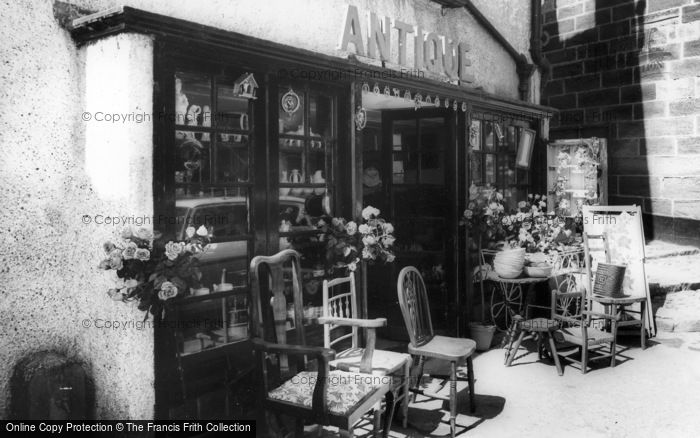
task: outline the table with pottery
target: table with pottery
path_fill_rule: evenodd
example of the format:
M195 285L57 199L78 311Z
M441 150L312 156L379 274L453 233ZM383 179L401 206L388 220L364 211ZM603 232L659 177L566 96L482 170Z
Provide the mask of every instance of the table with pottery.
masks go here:
M548 282L552 275L552 266L543 254L530 254L526 257L525 248L516 249L499 251L485 250L481 251L482 264L480 268L483 269L482 279L494 282L494 287L491 295L490 306L491 318L500 329L505 329L510 326L514 316L523 313L523 304L533 302L536 284ZM486 263L488 259L492 259L492 263Z

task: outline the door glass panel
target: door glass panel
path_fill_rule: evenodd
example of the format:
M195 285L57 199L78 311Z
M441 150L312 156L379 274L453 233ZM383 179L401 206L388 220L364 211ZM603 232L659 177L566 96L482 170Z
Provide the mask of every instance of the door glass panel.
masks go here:
M414 120L394 121L392 140L393 140L393 160L392 164L393 174L393 182L396 184L414 184L418 182L418 156L416 153L416 123Z
M431 118L429 119L420 119L421 144L420 145L420 182L424 184L444 184L445 179L444 158L444 153L445 135L446 131L443 118Z

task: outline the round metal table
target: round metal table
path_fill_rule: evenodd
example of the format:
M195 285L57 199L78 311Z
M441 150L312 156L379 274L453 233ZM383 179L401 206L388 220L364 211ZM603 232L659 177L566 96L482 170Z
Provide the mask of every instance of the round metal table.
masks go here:
M526 277L511 279L503 278L497 275L494 271L490 271L485 279L496 283L491 296L491 305L490 310L492 319L499 329L504 330L510 327L514 315L521 315L523 303L523 287L526 286L526 296L529 302L534 291L534 285L548 281L550 277Z

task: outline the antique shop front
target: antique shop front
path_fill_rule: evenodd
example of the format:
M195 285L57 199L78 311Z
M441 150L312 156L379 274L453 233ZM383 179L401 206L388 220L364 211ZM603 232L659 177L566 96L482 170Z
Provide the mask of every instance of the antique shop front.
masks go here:
M409 264L418 267L427 282L436 329L463 335L471 290L466 264L465 230L459 224L470 184L497 186L511 205L528 193L544 191L545 168L539 139L545 136L550 110L532 103L539 94L539 74L526 55L515 57L513 53L527 53L529 9L522 10L523 24L515 25L509 38L525 48L516 49L495 37L484 18L464 9L447 9L434 2L345 2L340 0L291 12L288 7L268 16L245 1L235 15L233 27L205 14L188 19L182 11L145 11L126 7L79 18L73 22L72 37L87 49L88 95L111 84L89 65L118 51L131 50L123 74L142 69L152 73L152 83L136 83L126 98L144 112L138 93L152 94L152 143L142 137L133 140L152 151L154 217L173 218L153 226L165 235L183 241L187 224L205 225L214 244L202 259L202 286L175 300L175 311L166 314L167 326L155 333L156 418L244 416L254 387L248 325L248 267L252 256L291 247L301 251L306 307L312 315L320 305L320 283L330 273L324 243L318 240L319 219L328 217L359 218L363 207L374 206L394 227L396 259L392 263L371 265L357 271L362 277L361 301L365 315L387 317L390 325L381 336L404 340L406 334L398 307L395 282L400 268ZM286 11L309 26L279 21ZM88 142L106 134L88 132Z

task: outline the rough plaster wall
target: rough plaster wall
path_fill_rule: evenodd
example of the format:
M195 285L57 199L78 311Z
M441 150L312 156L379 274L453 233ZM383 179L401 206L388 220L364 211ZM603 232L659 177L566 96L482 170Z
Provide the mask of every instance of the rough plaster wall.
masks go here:
M151 127L122 127L136 132L130 143L110 149L113 158L128 157L124 160L113 160L111 179L112 185L129 187L129 197L99 192L86 167L85 128L80 115L85 109L85 54L77 49L67 33L56 24L50 1L12 1L1 4L0 51L3 61L0 65L0 148L3 152L0 159L0 221L2 225L0 262L0 419L8 416L9 400L8 382L14 365L23 355L42 350L53 350L81 360L95 384L97 418L151 418L153 414L153 331L132 329L116 331L83 327L83 319L94 325L96 320L140 321L144 315L131 306L110 301L105 292L110 283L96 267L102 255L101 243L120 230L82 224L82 215L135 213L152 214L151 179ZM123 50L118 58L109 53L113 73L133 70L134 74L116 90L146 108L152 107L152 43L147 37L120 37Z
M449 38L471 43L473 52L472 57L476 84L489 92L518 99L517 76L514 63L507 53L463 8L449 9L443 18L438 4L427 0L266 0L238 0L233 3L227 0L190 1L186 0L77 0L72 3L97 11L122 4L157 13L241 33L292 46L299 47L335 56L340 40L348 4L356 5L362 21L369 11L423 27L423 31L434 31ZM484 8L484 13L517 49L529 56L529 28L530 16L528 0L499 0L495 2L480 0L477 5ZM413 58L413 46L409 41L408 52L408 62L411 67ZM392 51L396 51L396 44L392 44ZM365 25L362 32L368 32Z
M499 31L518 52L524 54L531 62L530 47L530 42L531 28L530 24L531 14L531 0L472 0L473 3L481 12Z

